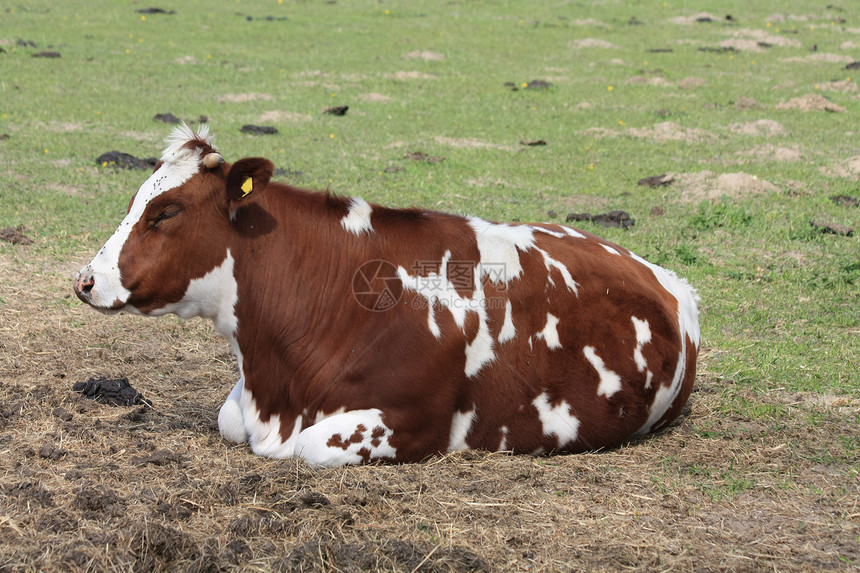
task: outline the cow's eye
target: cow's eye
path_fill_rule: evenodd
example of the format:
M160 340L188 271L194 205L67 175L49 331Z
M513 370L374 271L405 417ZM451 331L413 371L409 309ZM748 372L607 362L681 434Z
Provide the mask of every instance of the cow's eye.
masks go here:
M154 220L150 223L149 228L153 230L158 228L162 221L172 218L178 215L182 210L182 209L177 206L171 206L162 211Z

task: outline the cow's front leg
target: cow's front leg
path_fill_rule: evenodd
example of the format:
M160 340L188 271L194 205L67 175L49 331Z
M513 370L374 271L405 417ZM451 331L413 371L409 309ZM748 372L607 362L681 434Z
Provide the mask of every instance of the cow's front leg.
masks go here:
M327 466L337 466L363 463L378 459L392 461L396 460L396 450L389 443L394 432L382 421L382 412L377 409L351 411L331 416L309 427L300 433L295 444L294 456L302 458L311 464Z
M240 378L222 406L219 412L218 419L218 425L220 433L225 439L238 443L243 443L248 441L248 434L245 428L243 411L240 402L241 397L244 386L244 376Z

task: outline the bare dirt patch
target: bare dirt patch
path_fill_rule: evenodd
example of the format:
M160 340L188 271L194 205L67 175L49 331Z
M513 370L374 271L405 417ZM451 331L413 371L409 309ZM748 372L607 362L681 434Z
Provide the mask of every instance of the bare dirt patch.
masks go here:
M392 101L392 98L383 94L375 92L369 92L371 93L362 94L358 95L360 100L365 102L380 103L384 103Z
M273 122L291 122L289 123L309 121L313 118L310 115L283 110L271 110L263 113L255 120L262 123Z
M417 80L434 80L438 79L437 76L418 71L398 71L392 74L386 74L385 77L402 81Z
M844 93L858 93L858 88L857 84L849 80L836 80L817 84L815 87L823 91L832 91Z
M860 175L860 156L855 156L842 163L829 167L823 167L819 170L824 174L855 179Z
M779 61L790 63L837 63L846 64L854 60L849 56L827 53L817 53L803 57L798 57L784 58Z
M629 85L646 85L664 87L674 87L673 83L660 76L648 76L636 75L627 79L625 83Z
M615 49L617 46L608 41L596 38L583 38L585 39L580 39L570 42L569 46L574 49L593 48Z
M749 149L737 152L736 155L742 158L751 158L761 161L794 162L803 160L803 152L796 148L775 146L771 144L766 144Z
M491 149L507 151L515 151L518 149L512 146L487 142L482 141L475 138L453 138L441 136L437 136L433 139L439 144L455 148L474 149Z
M751 122L730 124L729 129L734 133L753 136L777 136L786 134L784 127L780 123L773 120L765 119L761 119Z
M719 20L720 18L709 13L705 12L701 12L687 16L682 16L674 17L668 20L671 23L681 25L692 25L701 22L711 22Z
M753 51L760 51L765 48L777 46L782 47L798 48L802 47L802 43L798 40L782 34L769 34L766 30L741 28L742 29L730 30L726 33L734 38L746 40L754 42L757 49Z
M241 93L239 94L226 94L218 97L216 101L220 103L244 103L256 101L272 101L275 99L272 95L263 93Z
M743 172L717 175L711 171L706 170L701 172L680 174L675 176L677 181L673 187L678 188L681 192L680 200L684 203L696 203L706 200L713 201L724 197L733 198L775 192L779 188L774 184Z
M819 94L808 94L803 96L792 98L789 101L778 104L775 109L786 110L798 110L803 112L822 111L841 113L847 111L845 108L829 101L823 96Z
M591 128L581 131L582 134L598 138L609 137L628 136L648 139L656 142L669 141L683 141L691 143L713 140L717 137L709 132L695 128L686 128L674 122L663 122L650 126L620 130L615 130L604 128Z
M443 54L430 51L424 51L416 50L403 55L407 59L421 59L425 61L441 61L445 59L445 55Z

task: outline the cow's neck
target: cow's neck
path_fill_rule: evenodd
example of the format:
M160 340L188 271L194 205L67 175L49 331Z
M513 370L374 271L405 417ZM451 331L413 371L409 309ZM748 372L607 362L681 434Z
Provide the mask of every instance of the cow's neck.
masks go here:
M359 253L361 241L345 232L340 223L343 212L343 200L279 187L267 189L265 199L237 211L234 223L237 234L231 250L235 259L235 275L239 288L236 310L238 321L237 344L247 388L258 396L275 395L265 387L275 384L291 393L289 401L299 406L303 401L295 392L313 393L306 385L319 379L340 341L335 325L344 321L341 301L351 296L351 282L355 264L349 263L366 255ZM268 407L258 401L258 406L264 416ZM282 405L285 396L277 399Z

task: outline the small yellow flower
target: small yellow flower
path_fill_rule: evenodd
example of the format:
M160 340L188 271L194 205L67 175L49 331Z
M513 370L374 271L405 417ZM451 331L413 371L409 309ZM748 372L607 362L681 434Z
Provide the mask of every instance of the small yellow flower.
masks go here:
M146 21L146 17L145 15L141 15L141 21Z
M523 82L522 86L523 88L527 88L528 87L528 83L527 82Z
M335 137L335 135L334 134L330 134L330 139L334 139Z
M46 154L50 153L49 152L49 151L46 147L44 150L45 155Z
M626 125L624 121L619 119L617 120L619 124L623 126Z
M594 166L595 165L592 164L588 165L588 170L594 170Z
M125 53L129 54L130 53L130 49L126 49L125 52Z
M771 23L770 22L766 22L766 27L771 27Z
M331 97L335 98L333 97L336 97L336 93L332 93L331 96Z
M387 9L383 12L387 15L390 15L390 10Z
M607 89L609 90L607 91L613 91L614 87L611 85L609 85Z

